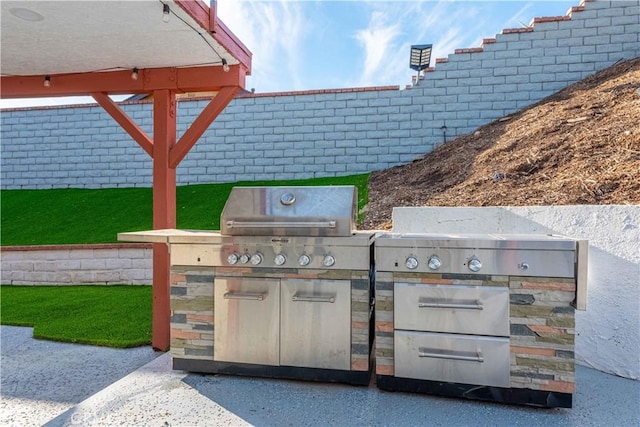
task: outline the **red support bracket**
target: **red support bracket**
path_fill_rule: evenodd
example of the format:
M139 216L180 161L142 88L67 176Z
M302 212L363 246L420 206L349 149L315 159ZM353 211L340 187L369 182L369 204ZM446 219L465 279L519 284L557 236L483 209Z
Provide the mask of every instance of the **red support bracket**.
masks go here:
M232 100L240 88L236 86L229 87L223 87L209 103L182 136L176 145L171 149L169 161L169 167L176 168L189 151L216 118Z
M102 108L114 118L114 119L153 159L153 147L154 145L152 140L129 116L112 101L106 93L95 92L90 94Z

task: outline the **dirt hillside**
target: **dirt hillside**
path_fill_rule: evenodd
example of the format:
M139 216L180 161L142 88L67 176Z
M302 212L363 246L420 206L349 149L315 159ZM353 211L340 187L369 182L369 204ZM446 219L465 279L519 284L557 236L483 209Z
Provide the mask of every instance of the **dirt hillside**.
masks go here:
M448 141L433 151L409 164L372 173L369 185L369 204L362 229L390 229L392 208L396 206L501 206L603 204L640 204L640 58L619 63L578 82L526 109L486 125L467 135Z

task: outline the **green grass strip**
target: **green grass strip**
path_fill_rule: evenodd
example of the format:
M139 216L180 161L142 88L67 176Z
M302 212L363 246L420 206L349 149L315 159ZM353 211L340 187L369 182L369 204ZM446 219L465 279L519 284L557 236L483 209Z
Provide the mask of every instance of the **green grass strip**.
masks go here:
M4 246L26 245L117 243L117 232L152 230L152 188L112 188L105 189L1 190L1 219L0 244ZM177 228L189 229L218 230L221 211L233 186L299 186L322 185L354 185L358 187L359 209L363 208L368 200L368 185L369 173L351 176L282 181L265 181L181 186L177 187Z
M33 337L57 341L123 348L135 347L150 344L151 340L151 311L152 303L151 286L108 286L92 285L70 286L19 286L1 285L0 290L0 321L3 325L26 326L34 327Z

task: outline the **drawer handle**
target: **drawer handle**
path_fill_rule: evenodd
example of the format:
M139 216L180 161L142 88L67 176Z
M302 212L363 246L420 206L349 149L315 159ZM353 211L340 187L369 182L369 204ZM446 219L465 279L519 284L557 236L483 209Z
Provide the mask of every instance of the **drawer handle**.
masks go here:
M316 302L335 303L335 296L310 295L300 295L296 294L292 296L292 301L297 302Z
M434 349L423 348L419 348L418 353L419 357L423 357L443 359L457 360L464 361L470 361L482 363L484 362L484 358L479 350L475 354L471 352L455 352L447 353Z
M249 300L263 301L266 295L267 294L261 293L241 292L235 293L231 292L227 292L222 296L226 299Z
M437 308L460 309L466 309L483 310L483 305L480 301L476 301L471 303L465 303L461 302L457 303L447 303L439 302L436 300L424 300L419 302L418 307L421 308Z

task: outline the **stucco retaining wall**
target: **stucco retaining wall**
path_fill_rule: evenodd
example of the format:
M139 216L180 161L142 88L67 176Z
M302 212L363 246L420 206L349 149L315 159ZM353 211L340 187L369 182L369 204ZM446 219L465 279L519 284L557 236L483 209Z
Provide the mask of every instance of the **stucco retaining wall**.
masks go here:
M445 207L405 208L395 208L393 212L393 232L492 233L548 233L564 235L572 238L589 240L589 253L587 311L576 311L576 359L577 363L627 378L640 379L640 206L559 206L553 207L533 206L527 207L449 208Z
M493 37L484 39L482 46L456 50L446 58L438 58L417 86L404 90L394 87L380 87L243 95L233 100L210 127L177 169L177 181L179 185L247 180L296 179L364 173L406 163L430 151L443 141L442 125L447 125L446 139L470 133L478 127L528 106L583 78L622 60L640 56L640 1L611 1L582 1L564 16L535 19L529 28L506 29ZM99 105L82 106L4 110L0 113L1 127L0 186L4 189L87 188L152 186L151 159ZM122 108L147 134L152 134L152 104L148 102L122 103ZM178 103L178 135L182 134L207 104L208 100L185 100Z

